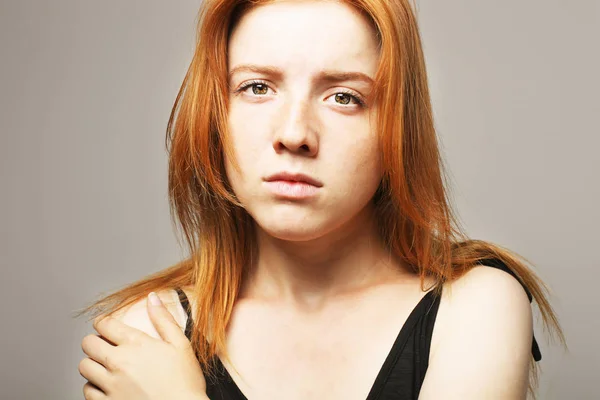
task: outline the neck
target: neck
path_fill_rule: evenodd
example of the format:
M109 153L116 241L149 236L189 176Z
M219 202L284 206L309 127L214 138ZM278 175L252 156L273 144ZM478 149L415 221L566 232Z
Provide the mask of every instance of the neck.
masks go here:
M368 207L352 220L335 230L316 239L305 241L285 241L271 236L257 226L258 258L250 270L241 292L240 299L253 299L281 305L289 305L298 310L313 312L322 308L333 300L349 296L407 274L400 261L393 257L383 244L376 228L372 209Z

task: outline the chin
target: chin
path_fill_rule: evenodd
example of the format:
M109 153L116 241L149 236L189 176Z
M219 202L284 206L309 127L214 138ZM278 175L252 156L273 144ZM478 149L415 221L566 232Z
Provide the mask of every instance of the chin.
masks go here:
M289 227L282 227L282 229L266 229L263 227L260 228L267 234L275 238L283 241L296 242L306 242L317 239L323 236L323 232L315 230L301 229L293 229Z
M296 210L288 210L288 212L275 212L271 209L258 214L252 215L259 228L272 237L282 240L291 241L308 241L316 239L325 235L328 231L327 227L333 225L315 213L306 213Z

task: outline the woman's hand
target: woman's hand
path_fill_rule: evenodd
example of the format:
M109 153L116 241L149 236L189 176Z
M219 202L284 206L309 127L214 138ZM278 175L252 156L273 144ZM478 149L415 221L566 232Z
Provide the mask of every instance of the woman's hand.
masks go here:
M94 328L100 335L89 334L82 340L82 349L89 357L82 360L79 365L79 372L89 382L84 385L84 396L86 400L206 400L206 383L201 369L189 341L171 314L156 295L151 294L147 300L148 316L162 339L157 339L112 317L99 317L94 320Z

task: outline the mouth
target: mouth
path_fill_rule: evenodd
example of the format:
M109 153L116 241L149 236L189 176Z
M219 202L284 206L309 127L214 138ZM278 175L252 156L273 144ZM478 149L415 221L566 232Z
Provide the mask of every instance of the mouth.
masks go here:
M265 184L270 191L277 197L287 199L307 199L316 196L323 185L321 182L316 179L304 174L295 174L284 172L272 175L265 179Z
M276 181L292 183L302 183L317 187L321 187L324 185L315 178L305 174L300 173L280 172L270 176L265 179L266 182L276 182Z

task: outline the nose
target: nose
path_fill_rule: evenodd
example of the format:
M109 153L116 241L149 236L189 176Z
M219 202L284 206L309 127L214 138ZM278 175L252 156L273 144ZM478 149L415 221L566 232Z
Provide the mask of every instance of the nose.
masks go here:
M286 151L296 154L313 157L318 153L318 139L317 134L314 129L315 119L312 114L311 106L308 101L302 101L288 105L287 109L282 111L282 123L273 138L273 148L278 153Z

